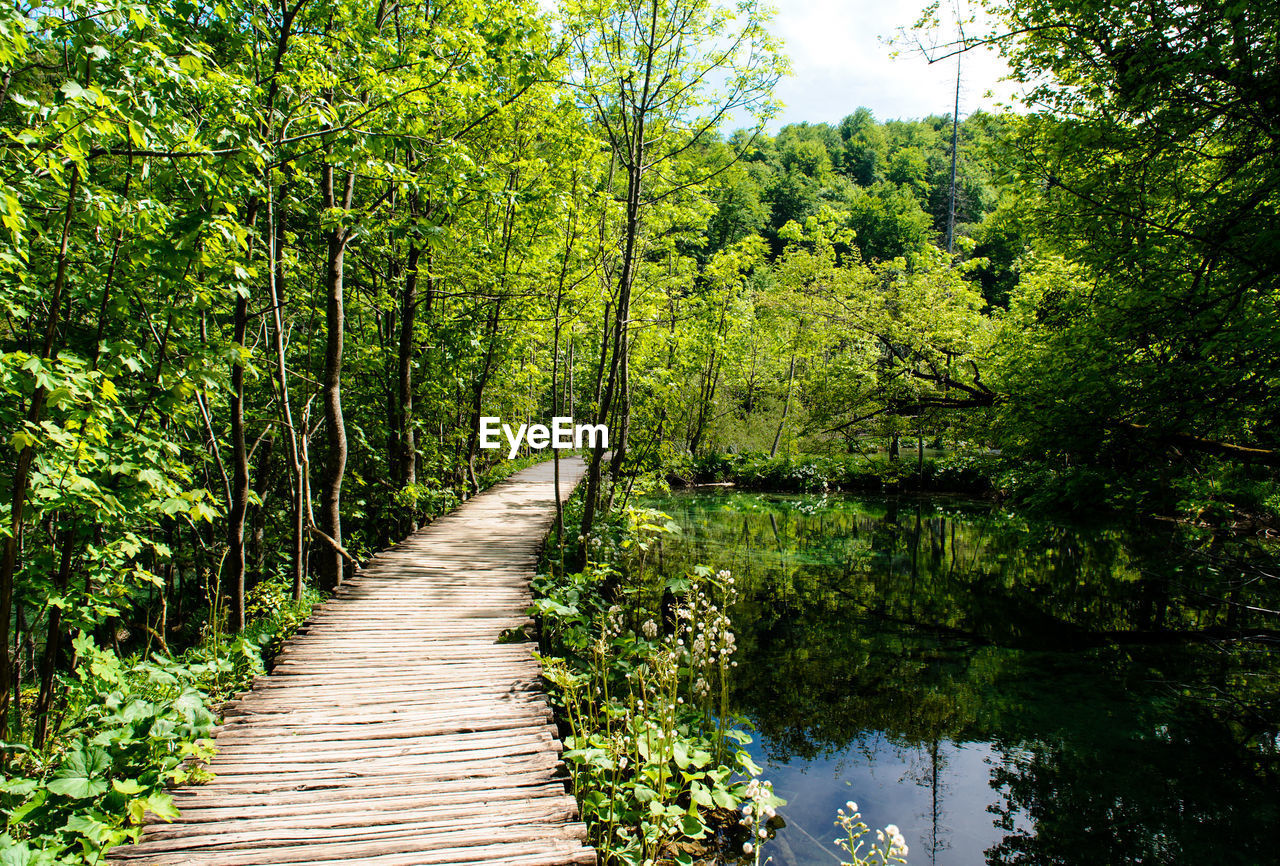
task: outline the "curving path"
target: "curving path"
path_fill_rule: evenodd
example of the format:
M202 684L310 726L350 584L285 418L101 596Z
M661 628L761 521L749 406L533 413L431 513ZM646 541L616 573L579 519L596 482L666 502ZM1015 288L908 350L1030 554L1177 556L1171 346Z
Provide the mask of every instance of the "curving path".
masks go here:
M502 630L525 623L538 547L554 519L552 466L549 461L515 475L371 559L331 600L318 607L304 629L286 645L271 676L257 678L252 689L226 710L211 782L174 791L181 816L173 823L151 823L141 843L112 850L110 860L129 863L252 866L259 864L500 864L530 866L597 863L573 798L566 793L557 735L529 643L499 643ZM561 493L567 495L585 470L580 460L561 460Z

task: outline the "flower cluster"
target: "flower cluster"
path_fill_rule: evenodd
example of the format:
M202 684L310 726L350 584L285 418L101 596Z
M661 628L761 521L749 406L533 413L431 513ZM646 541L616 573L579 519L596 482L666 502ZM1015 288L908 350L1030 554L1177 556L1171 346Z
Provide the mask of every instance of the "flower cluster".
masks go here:
M605 637L609 639L619 638L623 635L625 624L625 619L623 611L621 607L615 604L610 607L606 614L606 620L603 631Z
M888 841L890 857L899 858L904 862L909 850L904 837L895 824L889 824L882 830L876 830L877 841L882 844Z
M883 829L875 831L875 838L864 855L862 850L868 843L862 838L870 832L870 828L862 821L856 802L848 801L843 808L837 810L836 826L845 832L845 836L836 838L833 842L852 857L850 864L842 861L841 866L887 866L892 863L905 864L909 849L904 837L896 825L890 824Z
M731 622L725 610L736 600L737 595L730 572L722 570L717 575L724 590L723 604L718 604L705 587L698 587L676 611L681 637L678 643L683 646L687 641L691 669L701 671L737 665L731 658L736 650L736 637L731 629Z
M747 855L754 855L755 861L759 863L759 846L770 836L766 823L777 815L774 803L778 801L774 795L771 782L758 780L753 778L747 782L745 790L745 801L742 806L742 815L738 823L747 830L749 837L742 847L743 853Z

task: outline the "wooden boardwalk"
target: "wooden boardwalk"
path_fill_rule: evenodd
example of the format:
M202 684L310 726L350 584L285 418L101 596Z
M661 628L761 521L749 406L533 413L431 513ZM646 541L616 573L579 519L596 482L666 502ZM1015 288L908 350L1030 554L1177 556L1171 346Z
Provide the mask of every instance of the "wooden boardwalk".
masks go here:
M498 643L502 630L525 623L537 550L555 517L551 463L543 463L513 476L376 557L320 608L285 648L273 672L227 709L209 784L179 788L173 795L182 815L172 823L151 823L141 843L112 850L110 859L131 863L248 865L255 864L500 864L530 866L597 863L573 799L566 793L557 735L529 643ZM583 472L577 459L561 461L562 492L568 494Z

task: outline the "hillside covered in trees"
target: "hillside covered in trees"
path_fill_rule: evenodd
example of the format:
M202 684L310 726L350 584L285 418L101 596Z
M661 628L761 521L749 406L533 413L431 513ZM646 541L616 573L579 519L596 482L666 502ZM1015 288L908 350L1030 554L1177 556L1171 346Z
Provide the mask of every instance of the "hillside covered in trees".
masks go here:
M1274 528L1280 509L1280 252L1279 11L1269 4L1018 0L992 7L995 42L1029 93L1026 112L963 117L941 114L920 120L880 119L852 104L844 121L763 131L786 57L758 3L566 1L554 17L529 2L445 2L60 0L0 8L0 415L5 433L0 610L0 732L5 758L54 774L67 747L57 736L102 711L94 701L127 679L119 660L141 652L176 657L264 617L283 628L312 589L331 590L355 564L477 491L507 455L480 448L480 418L546 423L555 415L610 426L611 446L588 452L583 539L639 474L688 477L713 454L862 456L892 479L902 442L978 466L989 488L1063 510L1109 509ZM89 770L32 807L31 788L0 793L64 845L118 842L127 811L168 777L109 790ZM196 733L198 712L171 708L185 685L169 683L154 718ZM65 823L78 797L100 804L96 825ZM140 755L172 754L136 727ZM230 664L192 650L207 668L192 689ZM722 129L724 116L758 118L757 130Z

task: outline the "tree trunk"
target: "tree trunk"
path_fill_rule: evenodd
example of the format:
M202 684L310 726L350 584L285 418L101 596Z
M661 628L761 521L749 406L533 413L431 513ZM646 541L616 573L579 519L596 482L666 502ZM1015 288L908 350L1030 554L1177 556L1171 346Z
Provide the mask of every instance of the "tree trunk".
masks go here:
M484 392L491 374L497 342L497 334L503 298L499 297L495 301L487 326L488 337L485 357L472 389L472 397L470 409L470 426L467 442L466 465L467 481L471 495L479 493L478 477L475 466L479 439L479 428Z
M400 329L398 353L399 416L401 427L399 438L400 449L399 460L399 479L403 487L416 484L416 452L413 422L413 377L414 331L418 301L417 287L419 274L419 261L421 250L416 242L410 241L407 263L402 292ZM416 516L413 524L416 530Z
M270 294L276 367L276 382L281 419L287 437L291 470L291 568L294 600L301 600L305 575L305 529L306 499L298 432L295 428L288 385L284 332L281 309L284 289L283 247L285 240L284 222L268 201L271 242L271 272L268 282Z
M630 301L637 245L641 224L640 208L643 174L643 125L642 118L637 122L636 143L630 156L631 165L628 171L628 201L623 256L617 303L612 331L612 353L604 392L601 398L596 423L608 423L616 393L629 384L624 369L629 363L627 350ZM581 534L589 536L596 516L601 480L601 464L605 448L599 445L593 450L588 470L588 483ZM625 456L629 424L629 406L624 401L616 435L611 430L612 470L617 472Z
M562 328L562 311L565 287L568 275L570 257L577 235L577 210L570 212L565 235L565 246L559 274L554 314L553 349L551 381L552 418L562 415L564 404L560 390L560 351ZM553 492L555 499L555 531L560 554L560 565L563 570L564 531L563 520L563 505L561 499L560 459L559 449L553 449ZM576 190L577 176L575 171L570 185Z
M231 368L230 416L232 448L231 494L228 511L227 539L228 547L226 583L231 597L230 630L236 632L243 630L245 623L245 581L246 559L244 536L249 490L249 464L245 430L244 401L245 394L243 356L248 320L247 288L237 293L234 310L233 341L236 359ZM245 221L251 236L259 205L256 200L249 204Z
M786 394L781 418L771 447L770 458L776 457L783 431L789 412L796 361L796 353L793 351L790 361Z
M13 680L12 672L15 660L10 651L10 624L13 613L13 588L22 536L26 494L34 452L33 444L26 444L20 452L12 476L12 499L10 515L10 530L4 542L3 558L0 562L0 741L7 738ZM79 178L79 165L73 162L68 185L68 195L56 263L56 273L49 304L49 314L40 356L45 361L51 357L58 329L62 297L67 279L69 232L74 210ZM37 385L31 398L27 415L28 424L39 425L47 395L44 388ZM17 731L21 730L20 705ZM8 760L0 758L0 767Z
M694 431L689 440L689 452L696 456L709 419L718 384L718 378L721 357L714 346L710 354L700 390L699 402ZM726 297L716 329L717 341L724 336L729 301ZM676 323L674 307L671 309L672 319L671 325L673 342ZM671 356L669 366L674 365L674 356Z
M917 466L918 481L922 483L923 477L924 455L924 436L923 425L918 426L917 455L918 459Z
M46 632L45 646L39 673L40 677L38 696L33 712L35 726L32 743L37 750L43 748L48 734L49 718L53 704L53 681L62 639L61 607L55 605L50 607ZM76 536L74 525L64 532L59 565L55 585L59 594L64 594L69 584Z
M232 450L232 473L231 498L228 516L227 537L229 549L227 559L228 568L227 583L231 598L230 631L240 632L245 626L244 594L246 561L244 539L244 531L249 489L249 469L244 427L244 368L239 359L232 366L230 407ZM233 340L237 353L244 344L247 322L247 297L237 296L235 306Z
M341 492L348 450L341 396L341 376L344 342L345 317L344 302L344 257L348 234L346 229L336 225L325 232L327 248L326 273L326 348L322 397L325 416L327 455L321 504L321 527L326 537L327 547L320 559L320 577L323 588L331 590L343 582L345 563L342 555ZM325 163L320 180L325 209L339 207L349 210L354 187L354 173L347 172L341 206L335 191L333 165Z
M584 537L589 535L593 523L601 476L600 468L603 450L598 447L592 450L589 458L584 501L584 512L580 533ZM605 306L601 336L601 351L595 379L595 400L597 408L593 423L598 424L607 422L607 413L602 409L604 376L610 348L610 312L611 302L607 301Z

